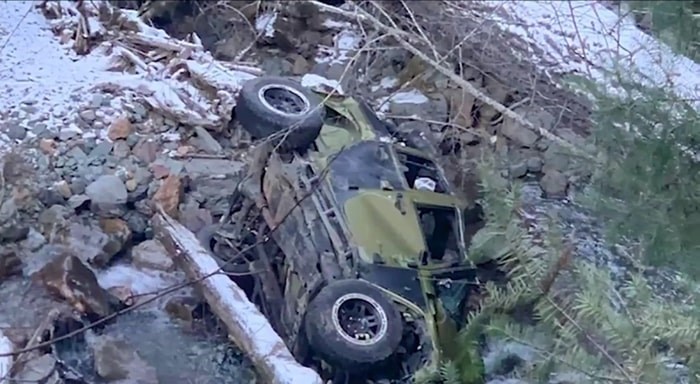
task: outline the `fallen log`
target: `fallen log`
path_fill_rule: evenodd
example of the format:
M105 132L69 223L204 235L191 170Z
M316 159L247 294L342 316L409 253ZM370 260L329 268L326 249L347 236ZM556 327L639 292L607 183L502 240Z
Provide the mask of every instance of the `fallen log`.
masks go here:
M154 217L153 226L157 237L164 245L177 264L184 270L190 279L197 281L205 298L213 311L226 326L231 337L234 341L252 361L258 372L267 382L275 384L323 384L322 380L315 371L302 365L296 361L282 339L273 329L269 322L253 303L249 301L242 289L235 284L229 277L220 273L218 264L201 245L194 234L162 211Z

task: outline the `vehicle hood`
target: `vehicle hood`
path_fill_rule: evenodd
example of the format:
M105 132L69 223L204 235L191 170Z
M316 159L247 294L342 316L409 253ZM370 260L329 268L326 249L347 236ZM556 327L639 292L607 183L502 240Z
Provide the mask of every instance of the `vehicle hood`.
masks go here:
M417 263L426 248L417 213L414 207L415 202L423 203L428 202L435 205L444 206L453 206L454 197L419 191L403 191L361 190L357 195L346 200L343 209L352 239L359 250L360 258L369 263L375 263L379 261L387 266L408 267L409 263Z

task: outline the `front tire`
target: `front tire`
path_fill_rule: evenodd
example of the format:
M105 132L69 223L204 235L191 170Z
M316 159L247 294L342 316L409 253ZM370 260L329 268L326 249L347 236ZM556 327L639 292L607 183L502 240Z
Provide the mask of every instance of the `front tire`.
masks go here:
M324 360L334 366L349 371L364 371L387 361L394 353L401 342L403 327L401 315L396 307L379 289L368 283L361 280L340 280L332 283L322 289L309 305L304 322L310 348Z

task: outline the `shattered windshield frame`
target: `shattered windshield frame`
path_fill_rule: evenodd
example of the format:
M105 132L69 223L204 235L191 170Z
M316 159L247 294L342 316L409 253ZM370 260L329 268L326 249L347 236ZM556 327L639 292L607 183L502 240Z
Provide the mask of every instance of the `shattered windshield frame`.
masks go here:
M364 141L342 149L330 164L330 180L334 190L339 191L366 189L403 191L407 189L403 176L399 170L392 149L388 143L377 141Z

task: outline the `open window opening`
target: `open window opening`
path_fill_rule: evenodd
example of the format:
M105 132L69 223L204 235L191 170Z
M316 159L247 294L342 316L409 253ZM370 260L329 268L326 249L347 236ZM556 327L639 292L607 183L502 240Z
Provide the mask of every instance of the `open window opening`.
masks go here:
M327 124L350 130L355 129L355 127L351 121L347 118L331 108L325 107L325 114L324 123Z
M435 262L459 262L462 256L458 240L458 231L456 210L452 208L421 206L416 206L423 234L428 252L428 260Z
M482 206L479 204L475 204L475 205L465 210L463 215L464 227L464 231L465 247L469 248L471 243L472 239L476 233L484 227L486 223Z
M405 178L410 188L431 190L438 193L446 193L447 189L442 177L435 164L430 160L409 154L405 153L398 153L399 162L401 163Z

